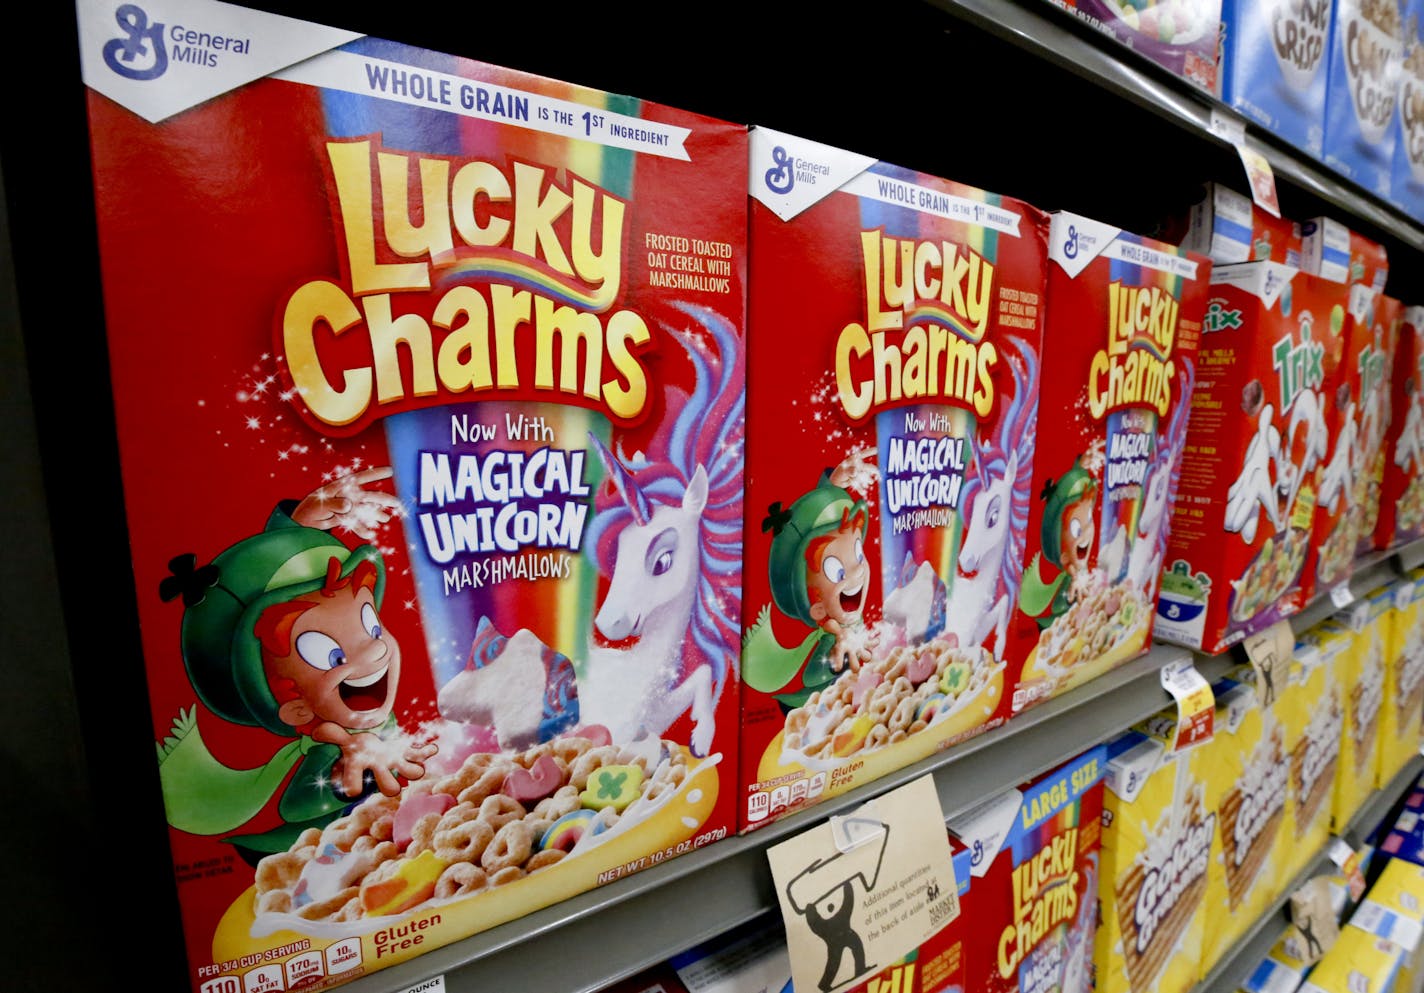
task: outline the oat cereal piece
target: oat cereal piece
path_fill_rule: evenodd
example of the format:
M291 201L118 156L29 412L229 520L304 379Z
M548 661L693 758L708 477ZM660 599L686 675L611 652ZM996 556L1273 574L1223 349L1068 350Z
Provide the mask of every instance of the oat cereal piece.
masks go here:
M456 795L457 800L461 803L471 803L477 806L481 804L488 798L500 792L508 773L501 767L489 767L474 782Z
M551 796L539 802L532 811L533 816L541 819L556 820L581 806L579 798L579 790L570 784L562 787Z
M291 894L284 890L279 889L263 893L256 897L255 907L257 914L276 913L285 913L290 912L292 905L292 899Z
M303 857L291 851L271 854L260 860L256 869L255 878L258 892L263 893L274 890L284 890L295 884L303 868L311 856Z
M458 797L459 793L473 785L496 760L500 757L492 753L477 753L468 757L458 770L442 778L432 785L432 791Z
M480 859L493 838L496 831L482 819L469 819L451 828L438 829L431 840L436 855L442 862L473 861Z
M411 840L407 847L407 854L414 856L422 851L434 849L434 836L442 815L435 812L430 812L418 819L411 829Z
M907 732L912 735L924 730L928 726L928 722L922 719L917 718L910 725Z
M351 900L359 897L359 887L351 886L324 900L311 902L295 910L296 915L304 919L313 921L326 919L331 915L338 912Z
M557 863L563 859L567 853L559 849L550 849L537 852L528 861L525 868L530 873Z
M434 896L440 900L470 894L486 888L489 884L487 875L484 870L468 862L457 862L447 867L437 879Z
M496 832L508 823L524 818L527 813L525 807L516 800L504 794L497 793L484 800L479 809L479 819L485 822Z
M893 744L903 740L908 736L908 732L902 729L890 732L888 743Z
M444 812L437 823L436 832L457 827L465 822L478 817L478 806L468 803L460 803Z
M363 915L359 898L353 897L338 911L329 919L335 922L344 923L359 920Z
M889 722L889 726L892 732L907 730L914 720L916 701L912 698L907 696L900 700L893 713Z
M870 730L867 735L865 746L867 748L872 748L879 747L888 743L890 738L890 732L887 726L882 723L877 723Z
M480 856L480 863L484 869L492 874L492 880L503 869L522 866L530 857L534 839L528 825L518 819L506 823L496 832L492 840Z
M516 866L509 866L494 873L489 876L489 885L493 887L501 886L523 878L526 874L525 870Z
M576 787L580 792L586 788L589 777L602 766L616 763L619 751L614 745L592 748L572 764L570 770L570 784Z

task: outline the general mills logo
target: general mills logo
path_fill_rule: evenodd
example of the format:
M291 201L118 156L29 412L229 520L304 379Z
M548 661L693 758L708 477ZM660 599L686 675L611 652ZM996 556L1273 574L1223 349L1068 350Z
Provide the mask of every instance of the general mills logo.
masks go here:
M135 4L125 4L117 9L115 19L126 37L109 40L103 48L103 60L114 72L126 78L139 81L152 80L164 74L168 67L168 57L163 38L165 26L162 22L149 23L147 12Z
M1074 225L1070 225L1068 229L1067 237L1064 242L1063 249L1064 256L1069 259L1074 259L1078 255L1079 247L1079 235Z
M783 195L790 192L795 184L795 179L791 157L782 146L775 146L772 151L772 159L775 165L766 171L764 179L767 186L773 193Z

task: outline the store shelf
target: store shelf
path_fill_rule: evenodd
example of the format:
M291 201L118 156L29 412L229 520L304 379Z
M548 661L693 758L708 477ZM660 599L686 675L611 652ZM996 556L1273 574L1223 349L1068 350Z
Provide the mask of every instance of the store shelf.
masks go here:
M1265 915L1225 953L1196 989L1194 993L1235 993L1280 938L1289 923L1289 895L1314 876L1331 871L1334 865L1323 850L1290 883ZM1342 835L1357 850L1374 828L1424 771L1424 757L1416 756L1382 789L1375 791L1352 819Z
M933 6L1015 45L1034 57L1063 68L1128 101L1194 133L1200 139L1225 144L1210 128L1213 111L1244 121L1242 115L1199 86L1168 71L1126 45L1045 0L925 0ZM1340 209L1344 214L1389 232L1414 249L1424 250L1424 226L1360 186L1340 176L1317 159L1247 122L1247 146L1265 155L1276 175Z
M442 973L450 993L463 993L508 987L509 977L519 976L519 988L557 993L589 993L776 908L766 848L919 776L932 773L946 818L965 811L993 793L1019 784L1160 710L1171 700L1160 684L1158 670L1169 661L1188 657L1186 651L1159 645L1142 658L1029 711L1001 727L863 787L780 820L748 835L730 838L351 983L352 993L398 990ZM1199 666L1210 680L1224 672L1231 662L1226 656Z

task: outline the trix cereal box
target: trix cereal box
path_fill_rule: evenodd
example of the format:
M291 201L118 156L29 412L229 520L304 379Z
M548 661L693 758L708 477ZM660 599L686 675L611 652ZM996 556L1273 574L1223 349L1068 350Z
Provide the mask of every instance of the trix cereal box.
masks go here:
M746 128L649 103L221 4L84 1L79 6L117 426L160 770L194 989L263 988L272 969L313 990L374 971L726 835L734 826L744 369ZM227 45L213 73L200 48L164 48L166 23Z
M1356 513L1356 559L1371 554L1375 549L1375 534L1378 528L1385 467L1389 454L1386 440L1393 416L1391 369L1403 319L1403 308L1400 301L1378 292L1364 320L1355 323L1351 346L1352 378L1357 379L1358 453L1352 460L1352 508Z
M1209 256L1215 264L1232 264L1250 261L1273 261L1296 267L1301 266L1301 235L1297 223L1273 215L1257 206L1250 198L1220 183L1208 183L1201 197L1183 217L1168 225L1163 233L1166 240L1180 243L1183 248Z
M1022 584L1010 633L1009 665L1013 713L1072 688L1140 654L1147 649L1185 440L1211 262L1201 256L1066 212L1051 215L1048 308L1043 350L1045 365L1058 372L1043 379L1040 403L1054 415L1040 422L1033 474L1038 495L1030 507Z
M1276 263L1258 262L1213 268L1211 300L1206 313L1177 504L1173 516L1155 630L1160 638L1215 654L1254 630L1297 611L1314 588L1306 568L1321 472L1330 464L1337 370L1349 331L1344 287Z
M1210 91L1216 90L1217 63L1221 0L1053 0L1059 5L1162 66Z
M1374 534L1375 548L1392 549L1424 536L1424 307L1410 306L1402 309L1390 373L1390 411L1384 453L1379 516Z
M1088 993L1096 927L1105 747L1100 745L1018 789L1007 791L949 823L951 836L960 838L972 853L973 897L967 989L989 993L1048 993Z
M1236 668L1213 687L1217 704L1213 740L1201 746L1203 769L1207 775L1205 805L1216 813L1217 849L1211 861L1205 905L1213 909L1207 915L1202 939L1207 950L1228 949L1269 907L1276 886L1283 884L1290 846L1281 844L1287 809L1291 764L1285 723L1281 719L1278 695L1270 705L1263 704L1250 665ZM1210 964L1204 961L1203 973Z
M1100 922L1095 949L1095 989L1101 993L1182 993L1195 985L1201 972L1209 866L1215 850L1216 812L1206 805L1206 778L1202 747L1170 754L1167 749L1175 734L1176 712L1158 717L1108 742L1101 851Z
M1327 74L1327 53L1332 17L1332 0L1222 0L1222 99L1284 140L1316 156L1322 155Z
M844 791L984 730L1007 716L1005 651L1022 572L1024 537L1035 487L1032 473L1045 290L1047 217L1027 204L757 127L752 135L748 418L778 427L749 439L741 754L743 827L762 825L787 809Z
M1398 0L1334 0L1334 21L1331 39L1325 112L1324 161L1340 174L1386 199L1389 195L1394 161L1395 131L1392 127L1405 39Z

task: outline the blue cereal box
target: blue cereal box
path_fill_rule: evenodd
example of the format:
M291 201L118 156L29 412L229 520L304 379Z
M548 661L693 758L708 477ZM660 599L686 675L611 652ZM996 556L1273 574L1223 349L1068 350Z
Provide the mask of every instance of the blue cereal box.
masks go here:
M1390 198L1400 208L1416 219L1424 219L1424 35L1424 17L1424 0L1405 0L1403 7L1403 46L1393 127L1395 132Z
M1334 27L1331 38L1325 116L1324 162L1341 175L1383 198L1389 196L1395 137L1392 128L1404 42L1399 0L1335 0Z
M1332 16L1332 0L1223 0L1222 97L1227 103L1283 139L1317 156L1322 155L1326 90L1326 59Z

